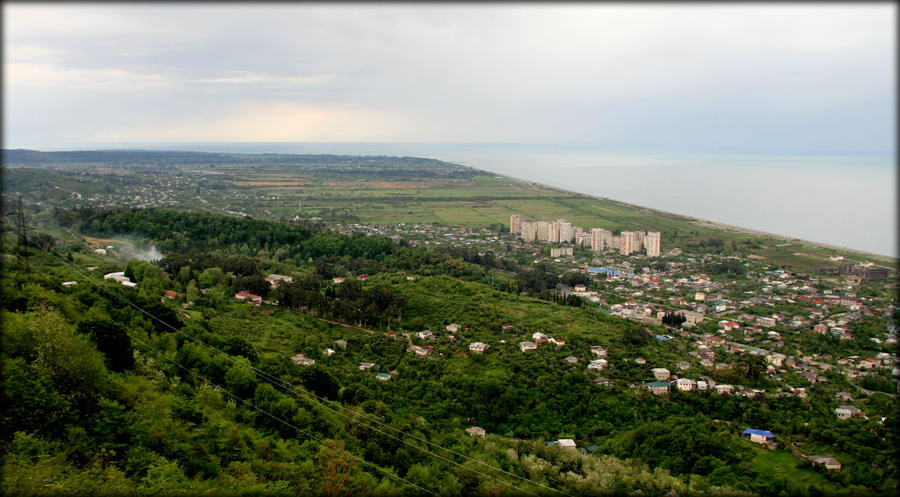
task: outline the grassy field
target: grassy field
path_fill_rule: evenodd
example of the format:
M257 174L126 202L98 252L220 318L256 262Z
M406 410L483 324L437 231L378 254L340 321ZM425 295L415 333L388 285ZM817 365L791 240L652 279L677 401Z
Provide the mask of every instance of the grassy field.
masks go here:
M439 178L405 179L401 181L367 181L363 178L337 178L314 174L277 172L235 165L233 169L220 167L232 188L250 190L268 199L263 203L270 216L318 216L330 221L345 213L364 224L435 223L453 226L482 227L501 225L508 228L510 215L521 214L523 218L548 221L563 218L587 230L597 227L619 232L623 230L660 231L664 249L718 238L727 244L738 243L744 253L757 255L776 265L787 265L810 270L827 263L828 256L840 253L851 261L870 260L895 267L896 259L823 247L809 242L748 233L739 230L708 225L693 218L555 189L488 173L477 173L465 178ZM250 211L260 206L257 200L231 202L232 207Z
M471 227L508 227L511 214L519 214L526 219L551 221L562 217L586 230L597 227L613 230L661 231L663 250L714 240L736 247L742 255L754 254L776 265L789 265L809 272L829 263L827 256L841 254L850 262L868 260L893 267L898 264L895 258L859 253L820 246L812 243L708 224L693 218L580 194L452 165L398 165L381 158L380 170L365 169L367 161L356 158L358 163L270 164L225 163L206 166L178 166L180 186L176 188L169 185L173 173L116 174L126 170L92 169L109 175L102 177L31 168L7 170L8 190L24 192L27 200L65 207L73 207L72 192L109 197L105 205L137 205L133 198L153 198L158 190L172 188L160 206L229 213L244 213L257 218L289 219L295 216L321 218L330 223L397 224L436 224ZM56 190L47 190L47 184L58 185Z
M753 447L752 467L758 471L790 482L799 487L809 487L814 486L822 490L837 491L836 485L822 475L814 471L798 468L802 460L783 450L772 451L758 447Z

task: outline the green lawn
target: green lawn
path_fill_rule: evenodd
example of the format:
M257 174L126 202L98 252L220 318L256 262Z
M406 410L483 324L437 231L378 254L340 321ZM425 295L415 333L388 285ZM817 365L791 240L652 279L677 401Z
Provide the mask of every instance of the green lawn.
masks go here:
M830 481L822 475L813 470L798 467L802 461L785 450L771 450L758 447L752 447L752 468L760 472L776 478L783 478L795 486L804 487L816 487L821 490L837 491L837 487Z

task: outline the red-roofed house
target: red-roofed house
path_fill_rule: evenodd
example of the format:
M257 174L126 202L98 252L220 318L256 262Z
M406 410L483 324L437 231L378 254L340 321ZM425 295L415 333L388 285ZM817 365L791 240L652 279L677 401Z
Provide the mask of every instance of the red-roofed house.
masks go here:
M256 295L243 291L242 291L235 294L235 298L239 300L248 300L248 299L252 302L257 304L261 303L262 299L260 296Z

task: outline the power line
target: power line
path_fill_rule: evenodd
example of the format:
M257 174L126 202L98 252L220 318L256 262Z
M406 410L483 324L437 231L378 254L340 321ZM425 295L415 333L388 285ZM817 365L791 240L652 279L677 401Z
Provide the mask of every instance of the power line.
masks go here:
M528 494L538 495L529 491L472 468L467 468L458 462L435 453L427 449L418 446L368 424L362 423L356 418L362 418L408 437L458 456L465 459L531 484L565 495L570 495L562 491L491 465L403 431L379 420L362 415L343 406L339 406L341 410L351 412L353 416L347 415L328 405L327 400L311 392L298 390L283 380L253 366L238 361L230 355L175 327L145 310L114 292L90 279L90 274L82 273L88 277L89 281L129 306L196 343L240 366L247 368L273 383L283 388L285 393L290 392L295 395L301 396L301 400L313 401L309 398L302 398L304 394L319 400L318 404L334 413L400 442L451 464L462 467L479 475ZM67 265L80 269L44 248L45 252Z
M160 351L137 337L129 337L134 341L142 345L180 368L213 386L218 390L239 401L253 409L258 411L305 435L323 445L337 450L339 448L305 430L298 427L234 394L233 394L226 389L180 363L168 357ZM434 495L438 494L407 480L397 475L392 474L383 468L356 455L349 451L344 451L350 456L372 467L381 472L428 493ZM88 281L98 287L109 293L107 288L93 280L88 276ZM42 249L50 255L54 257L58 257L46 250ZM67 262L63 260L65 264L73 265Z

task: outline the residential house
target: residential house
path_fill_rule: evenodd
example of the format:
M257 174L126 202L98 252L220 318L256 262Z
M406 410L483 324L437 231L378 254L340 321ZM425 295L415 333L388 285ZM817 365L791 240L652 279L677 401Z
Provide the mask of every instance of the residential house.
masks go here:
M272 288L277 288L280 283L292 283L292 278L288 276L276 274L271 274L266 277L266 281L269 283Z
M374 363L367 362L364 362L360 363L359 368L361 371L365 371L373 367L374 367Z
M374 377L379 381L387 381L391 379L391 375L387 373L379 373Z
M345 340L339 339L334 342L336 346L342 349L346 349L347 345L347 341Z
M661 381L655 381L647 384L648 389L655 395L666 395L669 390L669 383Z
M567 363L572 364L577 364L579 359L573 356L569 356L564 359Z
M425 330L423 331L417 332L415 336L420 339L425 340L432 340L436 338L436 334L435 336L430 330Z
M826 470L833 471L840 471L842 466L841 463L834 458L829 456L808 456L807 458L810 462L816 466L824 467Z
M705 391L708 389L708 385L706 381L700 380L699 379L696 383L697 390L700 391Z
M485 438L486 434L486 432L483 428L475 426L470 427L465 430L470 436Z
M644 358L640 357L639 357L635 359L635 363L641 365L642 365L646 364L646 360Z
M684 361L679 361L676 365L677 368L682 371L690 368L691 366L690 362Z
M602 358L607 357L607 353L606 349L601 346L591 346L591 353L597 356Z
M455 323L451 323L445 327L445 330L449 332L454 333L458 332L460 328L460 325Z
M254 303L257 304L261 303L262 299L260 296L243 291L242 291L235 294L234 297L239 300L249 300Z
M669 379L670 375L670 371L665 368L652 368L651 371L657 381L663 381Z
M782 367L783 363L786 358L786 354L776 353L769 353L766 357L767 362L772 365L778 367Z
M612 383L608 378L604 377L598 377L593 380L594 384L602 386L612 386Z
M835 409L835 413L838 418L843 420L844 419L854 418L861 419L867 419L863 411L853 406L846 405L842 405Z
M557 439L557 444L562 448L573 448L573 449L577 447L575 442L571 439L559 439L558 441Z
M305 356L301 353L291 357L291 361L298 365L307 366L315 364L315 360L309 358L303 357Z
M605 369L608 367L608 361L604 359L596 359L598 360L593 360L588 364L587 368L591 370L597 370L597 371Z
M733 392L733 386L731 385L720 384L715 386L716 393L721 395L724 394L729 394Z
M834 396L840 400L847 401L852 401L853 399L852 395L848 392L839 392Z
M775 435L768 431L749 428L743 431L743 435L748 438L752 442L762 444L764 445L775 439Z
M776 326L777 323L775 319L771 317L757 317L756 321L760 326L767 327L772 327Z
M413 352L415 356L419 357L423 357L428 355L432 349L431 347L423 347L414 345L409 348Z
M523 352L530 350L536 350L538 345L533 342L529 341L520 341L519 344L520 350Z
M532 336L533 341L538 344L546 342L548 338L548 336L540 332L534 332Z
M477 354L481 354L485 352L490 346L482 342L473 342L468 347L470 351Z
M683 391L692 391L695 386L694 380L685 378L680 378L676 380L676 386L678 390Z
M123 272L112 272L114 273L109 273L103 276L103 279L106 280L112 279L118 282L126 281L130 281L130 278L126 277Z

